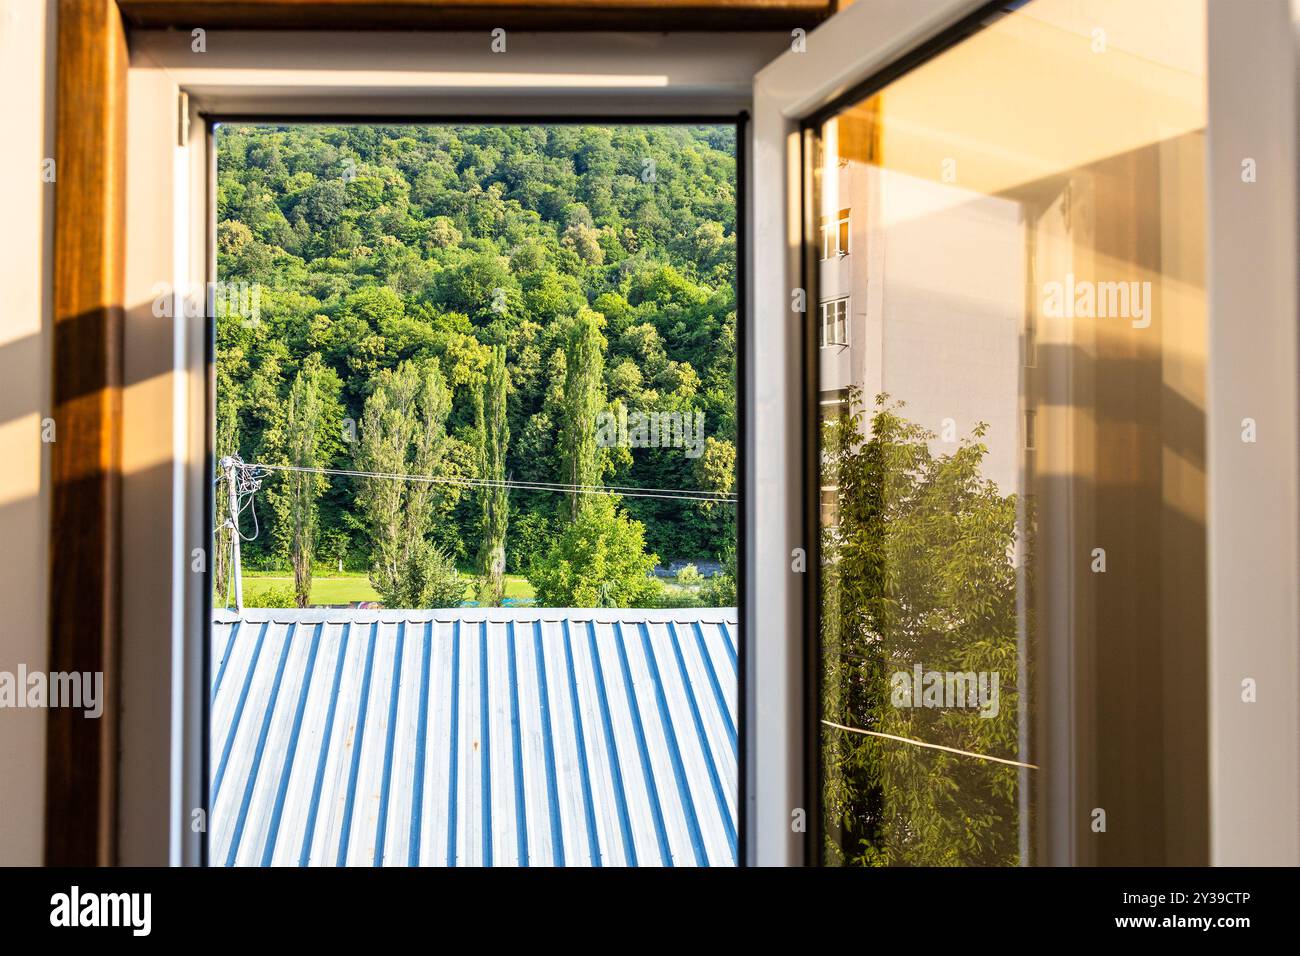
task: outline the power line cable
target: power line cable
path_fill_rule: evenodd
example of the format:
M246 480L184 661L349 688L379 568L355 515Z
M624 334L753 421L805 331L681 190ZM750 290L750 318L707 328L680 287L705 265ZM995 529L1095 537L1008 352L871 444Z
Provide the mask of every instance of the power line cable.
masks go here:
M454 485L466 487L498 487L512 490L583 494L607 494L665 500L692 501L736 504L736 495L693 489L672 489L625 486L584 485L563 483L416 475L370 472L347 469L312 468L301 466L257 463L249 466L272 471L292 471L344 477L385 479Z
M1040 769L1037 765L960 749L892 734L852 727L822 719L822 724L842 731L885 739L923 748L937 750L997 763L1034 770Z

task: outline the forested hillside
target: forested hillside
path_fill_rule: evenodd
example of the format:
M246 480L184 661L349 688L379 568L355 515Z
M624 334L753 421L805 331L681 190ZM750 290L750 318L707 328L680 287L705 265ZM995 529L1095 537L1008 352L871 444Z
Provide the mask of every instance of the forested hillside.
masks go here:
M220 282L255 294L228 298L246 307L217 316L217 452L257 462L436 475L445 480L400 494L366 479L275 471L255 500L259 534L242 546L244 567L289 568L305 562L367 570L400 595L400 582L435 577L448 562L468 571L490 567L503 528L505 572L524 574L545 554L555 559L536 573L561 601L632 604L650 599L597 579L590 594L572 580L572 566L595 559L560 551L560 537L578 525L577 505L558 492L510 490L508 496L463 482L470 478L734 492L735 474L735 130L731 127L224 126L218 128L217 271ZM727 503L594 495L584 520L602 529L601 550L616 540L661 560L721 558L734 543L734 505ZM703 412L704 445L693 456L680 447L591 447L592 411ZM375 524L388 521L400 555L388 555ZM592 546L574 530L563 548ZM433 600L417 586L403 601ZM621 572L644 576L644 561Z

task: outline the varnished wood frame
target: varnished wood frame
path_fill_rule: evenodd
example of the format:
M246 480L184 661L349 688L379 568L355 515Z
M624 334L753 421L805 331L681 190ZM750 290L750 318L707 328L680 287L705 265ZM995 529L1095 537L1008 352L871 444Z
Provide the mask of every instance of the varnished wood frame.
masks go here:
M800 27L810 30L833 13L839 0L116 0L126 22L130 27L313 30L489 30L497 27L530 31L621 30L730 31L776 30Z
M125 30L115 0L63 0L58 8L54 264L54 322L51 400L57 439L51 446L49 670L104 673L104 708L100 719L85 718L80 710L53 707L48 711L44 861L50 865L107 865L116 860L117 730L121 612L121 523L125 145L127 47Z
M593 30L733 30L813 27L832 13L837 0L388 0L60 0L58 9L54 269L54 326L50 407L58 430L51 457L49 670L104 673L104 714L93 721L72 708L49 710L46 747L45 862L49 865L112 865L118 861L119 732L122 628L122 495L127 37L130 27L354 29L390 28L459 29L479 28Z

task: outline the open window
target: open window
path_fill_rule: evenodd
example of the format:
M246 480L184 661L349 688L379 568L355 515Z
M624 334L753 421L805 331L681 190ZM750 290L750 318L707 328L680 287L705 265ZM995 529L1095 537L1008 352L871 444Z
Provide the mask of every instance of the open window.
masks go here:
M1247 154L1271 134L1235 121L1239 70L1241 9L1218 3L1076 4L1034 0L1000 3L854 4L817 35L816 58L790 52L760 74L755 89L755 229L784 240L755 246L756 352L752 366L762 435L786 434L787 444L752 448L758 475L785 470L791 497L759 487L759 511L802 512L801 525L754 527L773 559L752 569L761 620L782 619L797 641L757 633L754 730L768 759L757 766L759 834L807 818L809 839L792 857L827 865L1194 864L1243 858L1225 837L1220 807L1256 800L1219 775L1248 749L1294 765L1285 742L1245 744L1239 651L1220 609L1254 620L1228 554L1218 551L1221 522L1247 521L1242 468L1251 422L1219 404L1246 384L1226 368L1224 282L1240 296L1248 283L1222 252L1245 222L1236 213L1254 168ZM798 594L778 588L806 556L810 579ZM1288 221L1280 287L1290 288L1293 228ZM801 474L777 458L802 441ZM841 339L831 319L846 302L850 332ZM801 392L801 408L782 407L780 389ZM1287 310L1272 320L1295 330Z
M1233 821L1294 804L1299 773L1279 728L1296 726L1295 698L1240 708L1243 679L1270 672L1295 676L1296 467L1294 187L1252 193L1259 170L1295 168L1293 100L1231 70L1234 61L1294 68L1289 19L1279 2L1246 19L1226 3L1100 3L858 0L819 29L738 34L510 34L503 57L488 34L131 32L107 22L102 75L125 81L129 112L106 97L97 139L126 188L95 193L97 239L114 249L58 313L91 336L109 386L104 401L76 406L123 431L72 430L56 461L56 515L77 513L76 450L121 457L121 514L86 531L123 565L94 579L105 661L121 721L95 734L52 721L51 747L96 756L85 765L99 799L92 822L67 841L126 862L447 862L452 833L483 862L556 862L557 847L633 846L645 862L791 864L1255 862L1292 852L1297 832L1233 842ZM667 607L631 623L612 613L493 622L484 608L445 622L438 613L337 622L318 608L213 622L214 529L242 510L264 456L222 465L220 363L208 322L232 304L208 289L265 228L221 213L222 135L245 136L244 158L274 166L269 129L371 129L376 155L403 155L399 126L486 130L464 193L490 197L494 136L546 137L579 119L582 129L690 128L688 148L728 123L733 135L734 273L734 618L687 623ZM331 195L294 171L239 204L284 216L285 242L304 248L328 239ZM422 800L478 780L474 826L448 822L453 803L415 814L416 726L433 727L432 703L501 687L425 740ZM432 215L416 233L357 236L376 287L421 279L382 238L433 248L465 229ZM583 794L582 754L614 780L614 755L641 783L626 811ZM356 157L356 178L335 185L382 220L401 186ZM572 256L630 246L575 210L557 240ZM77 325L100 277L124 329L124 353L96 323ZM73 607L74 574L55 600L55 650L86 640ZM364 713L379 748L349 762L328 740ZM73 805L72 759L52 763L51 807ZM308 840L309 814L337 814L328 846ZM69 183L96 181L94 158L59 168ZM322 284L338 279L332 254L311 254ZM86 570L92 560L55 547L54 566ZM285 845L267 843L271 821L300 828ZM711 226L685 237L700 254L720 238ZM374 817L347 803L374 783ZM285 656L287 623L299 631L305 654ZM617 716L597 686L638 704ZM55 400L75 405L84 383L65 383ZM369 385L342 418L364 418ZM325 779L350 781L327 806ZM249 748L229 729L250 716ZM61 262L79 263L65 227ZM92 491L114 501L112 474ZM1250 438L1270 415L1269 443ZM364 358L365 335L344 358Z

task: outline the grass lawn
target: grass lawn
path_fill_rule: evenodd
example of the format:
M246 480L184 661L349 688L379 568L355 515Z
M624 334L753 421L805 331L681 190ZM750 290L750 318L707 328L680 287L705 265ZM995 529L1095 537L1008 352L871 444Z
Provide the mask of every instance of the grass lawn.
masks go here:
M380 601L379 595L369 583L368 574L357 572L330 572L326 574L318 573L313 576L311 599L312 605L339 605L362 601ZM282 572L244 571L243 586L245 605L249 607L259 607L259 598L271 591L292 590L293 576ZM521 601L534 599L534 590L524 577L516 575L506 575L506 597ZM465 600L474 601L474 584L472 580L467 582Z
M364 572L331 572L316 573L313 578L311 604L317 606L350 604L356 602L381 600ZM245 606L250 607L265 606L261 602L269 592L292 592L293 575L282 572L245 571L243 583ZM517 604L527 604L535 600L535 592L531 584L521 575L506 575L506 598ZM697 583L683 585L667 579L663 584L665 595L670 598L700 597L701 585ZM471 603L475 602L474 578L467 576L464 601ZM215 598L217 605L222 606L223 595Z

